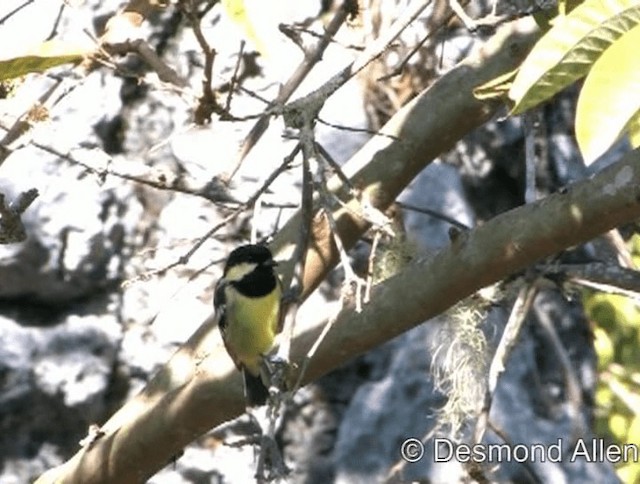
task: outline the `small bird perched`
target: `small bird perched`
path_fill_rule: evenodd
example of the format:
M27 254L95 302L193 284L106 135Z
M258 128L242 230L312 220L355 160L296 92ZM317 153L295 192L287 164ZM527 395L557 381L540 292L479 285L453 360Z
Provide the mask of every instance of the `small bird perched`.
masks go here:
M268 379L264 373L263 359L273 346L275 337L281 330L281 307L282 289L280 280L273 268L277 265L268 247L250 244L241 246L232 251L226 262L223 275L216 285L214 296L214 305L216 317L226 349L236 366L243 373L246 402L248 407L260 406L266 402L268 395Z

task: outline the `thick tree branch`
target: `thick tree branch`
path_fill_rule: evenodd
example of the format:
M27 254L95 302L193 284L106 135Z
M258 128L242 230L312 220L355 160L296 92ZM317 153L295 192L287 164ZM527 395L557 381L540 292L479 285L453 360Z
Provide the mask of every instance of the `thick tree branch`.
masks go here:
M573 191L546 208L546 201L520 209L523 213L503 215L464 238L431 262L418 264L373 290L371 302L358 315L348 308L343 311L308 367L306 382L440 312L477 289L527 265L540 257L587 239L618 224L640 215L639 204L629 195L638 190L638 172L626 164L636 185L628 184L626 178L610 188L624 193L610 198L627 197L614 209L604 208L604 215L585 210L590 217L577 218L587 200L576 200L577 212L572 211ZM100 430L104 433L65 464L43 475L37 482L59 482L72 483L143 482L164 465L188 443L209 429L242 413L244 406L241 380L224 350L211 316L152 380L142 393L117 412ZM481 49L442 78L393 117L382 131L389 136L377 136L358 152L343 170L373 208L384 210L410 181L430 162L468 132L490 119L500 105L479 102L472 95L473 88L517 66L536 40L537 34L529 22L520 21L506 26ZM337 261L338 254L324 216L315 217L305 269L303 294L308 295ZM348 204L334 213L338 231L345 247L350 248L369 225L360 215L361 205L337 177L328 187ZM322 330L322 325L311 328L297 327L292 349L292 361L300 361ZM302 218L297 214L276 237L274 248L281 254L292 253ZM517 230L537 210L545 224L558 223L565 217L570 230L559 235L549 228L542 230L534 220L536 240L528 229L521 233ZM586 195L597 198L599 192L588 187ZM504 228L504 219L512 220L514 225ZM398 311L397 301L403 301L402 311ZM565 208L565 213L558 213L558 205ZM595 184L600 177L586 184Z
M338 366L355 355L368 350L442 312L479 289L524 269L539 260L572 246L586 242L612 228L632 221L640 217L640 149L636 149L591 179L577 183L565 193L552 195L538 202L509 211L470 232L432 258L419 262L373 289L372 302L358 314L353 307L342 311L309 367L305 380L310 381ZM296 338L292 356L293 361L299 360L313 343L321 328L314 328ZM398 301L402 301L402 310L398 311Z
M538 37L539 33L532 19L524 19L505 26L481 48L446 74L399 111L380 131L385 136L375 136L343 167L343 171L351 180L351 184L360 190L362 199L378 210L385 211L412 179L439 155L452 148L459 139L494 116L502 104L478 101L472 94L474 88L516 67L524 58ZM305 266L304 297L312 292L337 262L339 255L324 217L315 219ZM336 212L335 216L341 239L349 249L368 228L368 223L359 215L361 202L349 193L349 188L336 176L329 183L329 188L343 200L348 200L347 207ZM301 218L296 214L276 236L272 247L281 259L290 259ZM285 263L280 267L286 274L293 269Z
M577 244L582 243L614 227L640 217L640 150L635 150L591 179L575 184L565 193L554 194L541 201L514 209L495 218L464 236L432 258L420 261L374 288L370 303L358 314L353 306L344 308L309 364L303 382L309 382L337 367L356 355L375 347L447 309L479 289L527 267L540 259ZM208 429L243 412L243 397L240 377L223 350L213 321L210 317L142 394L116 414L102 429L106 434L87 451L81 451L66 466L64 482L135 482L146 479L184 445ZM292 347L292 361L300 361L323 329L323 323L309 328L298 328ZM402 301L402 310L398 311L398 301Z

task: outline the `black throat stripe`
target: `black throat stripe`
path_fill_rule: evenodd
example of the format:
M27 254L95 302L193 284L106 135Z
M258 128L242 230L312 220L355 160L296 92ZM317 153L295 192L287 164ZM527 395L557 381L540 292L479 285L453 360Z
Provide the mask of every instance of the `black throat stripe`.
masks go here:
M264 296L272 292L276 287L277 282L275 276L271 267L266 267L258 266L257 268L246 275L241 279L237 281L229 281L229 284L235 288L243 295L247 297L256 298Z

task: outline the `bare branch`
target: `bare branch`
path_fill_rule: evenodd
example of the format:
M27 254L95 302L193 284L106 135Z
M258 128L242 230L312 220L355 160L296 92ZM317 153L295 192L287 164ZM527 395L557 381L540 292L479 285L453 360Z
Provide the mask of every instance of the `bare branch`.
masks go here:
M101 181L105 180L107 176L112 176L160 190L171 191L200 197L215 203L239 203L226 194L222 187L217 186L213 183L209 183L203 187L196 188L187 186L183 181L177 178L171 181L167 180L164 174L159 173L154 175L154 171L145 166L141 167L147 172L144 177L139 174L128 173L110 168L111 159L109 158L105 166L101 167L80 160L68 153L63 152L54 147L43 144L37 141L32 140L30 144L48 153L52 154L73 164L81 166L86 169L91 173L95 173Z
M348 202L335 216L343 240L348 249L369 227L368 222L356 215L363 200L383 212L411 180L435 158L448 149L465 134L491 117L501 105L479 101L472 94L473 89L484 82L514 68L532 46L540 33L529 18L500 29L483 48L451 70L399 111L380 131L393 137L375 136L341 168L363 195L358 199L348 196L347 188L336 176L329 181L329 190ZM313 290L338 260L339 255L333 244L326 224L318 224L313 231L306 266L304 293ZM296 213L276 236L272 245L277 253L296 237L300 220ZM286 263L282 265L282 273L292 270Z
M396 202L397 205L403 209L418 212L446 222L459 229L465 231L472 228L445 214L425 207L421 207L403 202Z
M607 293L619 294L636 299L640 299L640 273L636 270L601 262L592 262L585 264L553 264L546 266L542 269L545 275L557 277L562 282L567 282L582 285L586 287L590 287Z
M296 69L289 79L282 87L278 95L270 106L279 106L285 103L292 95L315 65L315 64L321 60L323 54L333 37L338 31L349 15L346 5L351 0L345 0L344 4L338 11L327 27L323 36ZM270 121L270 114L264 114L254 126L243 142L233 168L225 178L228 182L231 179L240 167L244 159L259 140L267 129Z
M277 353L279 358L290 363L290 347L295 327L295 321L298 309L301 303L300 295L302 291L305 266L305 256L307 252L310 229L313 213L313 184L308 159L303 154L303 169L301 209L303 214L301 227L293 255L294 267L291 279L285 278L283 281L284 287L289 288L285 303L285 314L282 333L282 339ZM302 145L298 143L298 149L302 149Z
M525 203L530 203L536 200L536 166L535 143L536 113L535 111L529 111L523 115L523 122L525 141L525 196L524 194Z
M318 348L302 382L312 380L357 355L413 327L491 282L528 266L532 262L640 215L638 198L640 154L635 153L590 180L576 184L564 194L553 195L543 201L504 214L469 233L468 237L428 261L420 260L373 288L371 302L358 314L350 307L344 308ZM87 483L140 481L150 476L195 436L245 411L241 378L225 352L213 317L209 317L140 394L103 424L104 437L40 479L39 483L61 480ZM411 102L387 123L383 131L395 138L375 137L342 168L353 184L360 188L376 210L385 210L409 181L439 154L467 132L489 119L499 106L481 102L473 97L472 88L515 67L538 37L528 21L504 28L476 53ZM302 298L311 292L338 259L326 221L314 219L305 261ZM348 249L370 225L342 207L334 213L340 237ZM299 236L304 214L299 211L276 236L272 248L280 261ZM313 327L297 328L291 350L291 361L301 361L326 327L324 323ZM330 191L346 199L349 193L336 178L328 182ZM293 273L294 261L281 261L284 275ZM397 311L396 300L405 302L401 319ZM569 205L582 214L579 221L572 216ZM349 200L356 212L360 200ZM617 188L603 191L603 184ZM215 408L215 413L201 410Z
M473 440L474 444L481 443L485 433L488 420L494 395L500 375L505 371L507 362L520 335L525 319L531 308L536 295L538 292L538 286L534 283L524 285L520 290L517 297L495 353L491 362L483 406L476 422Z
M157 73L160 80L170 83L181 88L186 86L186 81L180 77L174 69L168 65L158 56L153 48L143 39L138 39L115 43L103 44L104 50L110 54L123 55L129 53L136 53L153 71Z
M35 1L36 0L25 0L24 2L16 7L1 18L0 19L0 26L4 23L10 18L21 10L29 5Z
M574 184L566 193L553 194L543 200L516 208L498 216L470 232L463 243L450 246L428 260L419 260L373 288L371 301L359 314L351 304L341 311L310 363L302 382L310 381L341 365L347 360L384 342L440 313L477 290L529 266L536 261L566 248L586 241L618 225L640 217L640 150L635 150L591 178ZM89 449L83 449L67 463L48 474L40 483L57 480L87 483L126 482L144 480L165 464L170 457L195 436L243 412L244 406L241 377L224 351L214 319L210 316L140 395L130 402L101 428L106 434ZM310 328L297 328L291 351L292 361L301 361L326 327L324 322ZM398 313L396 301L403 301L403 311ZM203 412L203 407L216 412Z
M582 391L577 375L573 368L571 360L559 337L555 323L552 319L549 312L537 308L535 312L540 326L548 337L560 364L564 380L568 404L569 414L572 424L572 438L573 442L584 437L587 427L587 423L583 417L580 410L583 404Z

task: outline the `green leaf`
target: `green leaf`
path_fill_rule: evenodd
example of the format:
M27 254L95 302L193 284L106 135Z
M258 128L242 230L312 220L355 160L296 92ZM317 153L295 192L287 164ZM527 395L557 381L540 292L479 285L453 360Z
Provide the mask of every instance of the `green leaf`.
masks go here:
M517 69L515 69L499 76L480 86L474 88L473 93L477 100L489 100L504 97L508 92L517 73Z
M585 81L578 101L576 113L576 136L579 148L587 165L591 163L608 149L621 134L631 119L640 109L640 64L638 55L640 48L640 24L626 33L607 49L593 66Z
M615 0L611 1L587 0L566 16L556 18L553 27L534 47L522 65L508 95L516 103L510 114L519 114L548 99L568 85L585 75L596 60L613 42L640 22L640 0Z
M33 72L42 72L53 67L67 63L80 61L87 55L91 53L93 49L85 45L82 46L62 41L51 40L42 43L27 51L22 55L18 55L5 59L0 59L0 81L15 78Z

